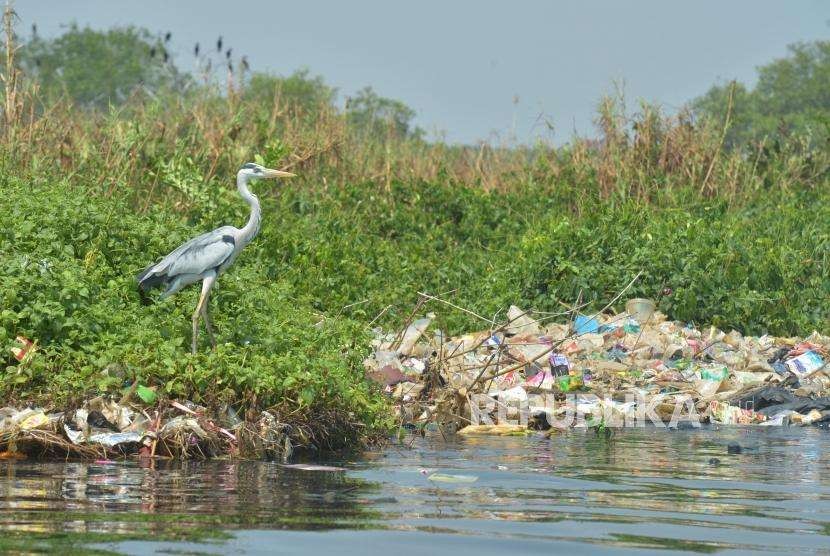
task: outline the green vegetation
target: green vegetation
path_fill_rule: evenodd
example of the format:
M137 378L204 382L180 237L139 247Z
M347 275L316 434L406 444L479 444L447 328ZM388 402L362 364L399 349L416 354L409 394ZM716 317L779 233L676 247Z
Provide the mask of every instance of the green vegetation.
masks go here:
M311 76L308 69L301 69L286 77L278 76L262 73L254 73L244 88L243 95L244 100L249 103L267 106L279 106L287 108L305 117L315 118L322 110L333 109L337 94L336 89L327 85L321 76Z
M161 41L154 40L146 30L129 27L100 32L72 25L68 31L56 39L43 40L35 35L20 52L21 64L27 74L36 80L46 98L53 100L65 95L80 106L105 108L112 103L119 104L124 102L134 93L156 93L166 88L181 88L184 79L169 61L169 55Z
M792 135L800 135L818 145L826 146L830 140L830 41L818 41L810 43L792 45L788 56L774 61L758 69L758 82L754 88L748 89L745 85L736 83L733 92L731 84L713 86L708 92L693 103L695 110L706 117L722 117L729 109L731 94L731 109L732 123L728 131L726 145L733 147L742 147L774 149L781 140Z
M346 111L347 122L353 128L362 132L368 140L391 137L395 139L416 139L422 137L424 132L419 128L413 127L412 122L415 116L415 111L400 101L379 96L371 87L366 87L357 93L354 97L347 100Z
M420 292L441 293L455 303L488 317L512 304L553 312L581 297L598 309L640 271L644 274L630 294L660 298L660 308L671 317L755 333L796 334L830 330L830 199L828 150L800 132L778 138L777 147L750 155L724 146L724 116L696 119L687 112L667 117L648 104L632 115L610 98L600 108L598 140L578 140L560 150L546 145L510 148L451 146L423 141L407 107L366 90L341 111L335 107L335 91L318 78L302 71L286 78L256 75L227 91L209 83L173 94L161 86L153 96L132 95L116 107L100 109L85 96L40 94L38 73L8 84L0 146L0 186L8 203L0 218L0 358L0 399L9 402L33 401L59 407L102 392L116 393L135 380L158 387L163 396L187 398L214 407L229 403L241 410L270 408L305 437L298 440L334 447L383 431L389 422L386 403L362 378L371 322L394 328L404 322ZM187 354L195 288L164 302L141 305L133 275L192 235L222 224L244 224L247 207L238 198L232 181L237 167L248 159L297 172L301 177L278 187L260 183L265 216L261 234L220 281L211 305L220 343L218 351ZM441 327L451 332L482 326L469 315L438 306ZM39 353L24 366L9 356L16 334L38 340Z
M135 380L160 386L166 395L191 399L214 407L224 403L291 409L298 424L326 417L330 434L347 434L360 423L382 421L385 407L371 394L362 379L362 357L365 353L366 333L355 320L328 318L298 300L294 286L274 274L266 253L251 253L224 281L215 299L216 320L224 345L196 357L185 356L189 316L195 303L191 295L179 295L175 301L141 306L133 278L143 264L188 239L194 227L158 209L142 216L134 215L130 206L117 198L89 197L86 193L59 180L23 183L13 178L2 185L12 202L12 210L3 217L2 245L6 264L1 272L3 310L0 314L0 338L6 345L13 340L12 331L38 339L44 352L26 365L9 367L2 377L4 398L48 398L56 403L76 403L98 391L117 391ZM269 233L279 234L277 223L272 221ZM316 438L338 444L343 438ZM238 220L232 212L224 214L230 220Z

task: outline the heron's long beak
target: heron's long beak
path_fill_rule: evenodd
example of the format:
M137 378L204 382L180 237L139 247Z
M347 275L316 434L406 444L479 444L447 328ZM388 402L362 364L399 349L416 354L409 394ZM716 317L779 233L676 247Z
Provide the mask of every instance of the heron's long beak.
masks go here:
M294 177L297 175L292 173L278 170L270 169L264 169L264 178L289 178Z

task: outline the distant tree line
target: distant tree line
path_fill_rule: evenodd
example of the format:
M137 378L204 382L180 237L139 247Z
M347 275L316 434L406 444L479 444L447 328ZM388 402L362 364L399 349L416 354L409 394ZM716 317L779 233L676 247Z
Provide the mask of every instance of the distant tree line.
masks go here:
M166 88L183 87L185 78L172 63L163 40L154 38L147 30L129 27L98 31L73 25L63 34L53 39L41 39L34 30L31 38L25 42L19 53L19 58L26 75L36 78L42 95L50 101L64 97L83 107L104 107L125 102L134 93L156 93Z
M42 96L49 100L67 98L82 108L101 109L123 103L133 95L158 95L169 91L182 93L200 86L194 78L177 68L168 50L171 35L155 36L145 29L130 27L115 28L103 31L81 28L73 24L66 32L55 38L45 39L38 36L35 27L19 52L20 64L26 75L36 80ZM338 90L326 84L322 77L311 75L307 69L301 69L285 77L261 72L251 72L242 86L241 93L246 100L267 103L279 102L302 110L311 115L323 109L337 109ZM414 125L415 111L401 101L380 96L369 86L347 99L342 109L351 127L360 132L400 138L421 138L424 132ZM222 60L232 72L231 48L224 52L221 37L216 44ZM238 69L249 69L247 59L243 57ZM219 65L209 63L203 67L218 69ZM200 47L195 45L194 54L200 57Z
M51 99L65 97L82 107L101 108L122 103L135 94L157 95L169 90L181 92L198 86L193 78L177 68L168 52L169 34L155 36L145 29L127 27L98 31L73 25L64 34L50 39L41 39L34 30L20 52L21 65L26 74L36 78L43 97ZM770 144L789 134L798 133L810 138L813 144L830 142L830 40L790 45L788 55L758 68L758 83L753 87L731 82L715 85L705 94L689 103L693 111L700 118L728 119L724 145L729 148ZM322 109L337 109L338 90L304 68L286 76L257 72L250 73L242 88L242 94L247 100L266 103L278 101L302 110L311 115ZM414 125L415 111L401 101L380 96L369 86L346 99L342 108L349 123L357 132L402 138L422 138L424 131ZM217 50L232 72L231 49L224 53L220 37ZM248 69L247 59L243 57L241 67ZM200 56L197 44L194 53Z
M699 116L724 119L728 112L730 117L725 140L726 146L732 148L770 144L792 134L799 134L809 138L814 144L827 143L830 139L830 40L790 45L788 55L758 68L758 81L752 89L741 83L726 83L713 86L708 92L691 103L692 108Z

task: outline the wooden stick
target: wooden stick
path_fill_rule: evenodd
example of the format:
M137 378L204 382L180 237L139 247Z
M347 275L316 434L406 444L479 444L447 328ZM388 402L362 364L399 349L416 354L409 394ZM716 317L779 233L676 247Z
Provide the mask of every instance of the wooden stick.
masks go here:
M475 317L488 323L492 325L493 324L491 319L488 319L474 312L459 306L450 302L420 291L419 290L418 295L428 299L442 303Z
M159 438L159 432L161 417L161 410L157 411L157 416L156 421L154 425L155 438L153 440L151 444L151 450L150 457L151 459L155 458L155 455Z

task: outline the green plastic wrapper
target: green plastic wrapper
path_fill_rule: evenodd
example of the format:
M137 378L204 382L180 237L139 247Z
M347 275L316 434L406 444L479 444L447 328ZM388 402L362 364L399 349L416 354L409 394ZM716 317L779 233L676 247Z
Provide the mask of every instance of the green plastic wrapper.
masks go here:
M145 403L150 405L156 402L157 396L156 392L152 389L146 386L140 385L136 389L136 395Z

